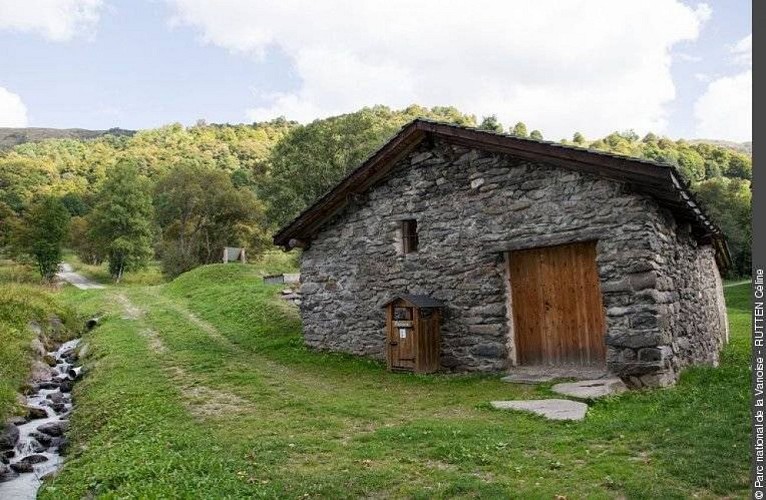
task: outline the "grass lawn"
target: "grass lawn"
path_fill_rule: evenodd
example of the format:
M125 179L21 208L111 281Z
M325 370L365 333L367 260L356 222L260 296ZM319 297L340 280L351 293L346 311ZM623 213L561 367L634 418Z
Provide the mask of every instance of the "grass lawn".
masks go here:
M726 288L733 337L718 369L703 367L686 370L676 388L626 394L593 404L584 422L552 422L527 414L492 410L487 403L495 399L524 399L550 395L549 386L535 387L502 383L497 376L415 375L387 373L381 363L341 355L310 352L303 347L297 311L276 297L281 288L262 284L263 269L274 271L274 261L259 266L217 265L202 267L162 286L132 286L83 291L68 287L59 297L87 313L107 313L105 322L85 337L91 348L89 376L76 387L71 453L63 471L41 493L41 498L130 497L240 498L245 497L376 497L573 498L621 498L746 497L749 468L748 386L749 290L747 284Z

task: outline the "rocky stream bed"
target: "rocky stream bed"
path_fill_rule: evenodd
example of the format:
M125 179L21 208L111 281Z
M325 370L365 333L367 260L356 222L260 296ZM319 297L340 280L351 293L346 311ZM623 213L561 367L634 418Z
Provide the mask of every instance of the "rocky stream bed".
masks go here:
M72 408L72 387L82 374L82 368L78 363L84 352L85 347L80 345L80 339L75 339L61 344L55 351L46 351L39 343L38 355L42 354L42 360L36 361L33 367L32 382L24 398L25 415L13 418L0 426L0 499L22 500L35 498L43 479L56 472L62 462L68 443L66 433Z

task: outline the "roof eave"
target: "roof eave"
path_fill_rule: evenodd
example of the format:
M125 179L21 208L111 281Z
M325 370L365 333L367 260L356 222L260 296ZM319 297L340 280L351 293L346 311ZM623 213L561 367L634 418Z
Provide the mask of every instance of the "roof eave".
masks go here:
M708 218L676 171L672 166L651 161L544 141L521 138L417 118L405 126L389 141L371 155L357 168L349 173L336 185L274 235L274 244L287 250L308 245L315 231L329 218L343 208L348 196L363 192L388 172L386 167L394 164L430 134L458 144L499 152L570 168L574 168L637 186L656 198L659 203L682 210L684 216L699 228L698 234L711 234L722 239L722 232ZM731 262L725 243L722 248L724 260Z

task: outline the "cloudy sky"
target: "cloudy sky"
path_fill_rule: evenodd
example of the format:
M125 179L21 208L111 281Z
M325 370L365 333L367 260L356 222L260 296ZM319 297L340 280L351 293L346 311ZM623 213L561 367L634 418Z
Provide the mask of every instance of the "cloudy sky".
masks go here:
M591 137L631 128L641 133L651 130L674 137L716 138L743 141L751 139L751 13L749 0L707 0L703 2L663 0L255 0L0 0L0 126L111 128L146 128L173 122L190 124L202 118L210 122L252 122L283 116L305 122L379 103L398 108L411 104L452 105L478 116L496 114L506 125L521 120L553 140L580 131Z

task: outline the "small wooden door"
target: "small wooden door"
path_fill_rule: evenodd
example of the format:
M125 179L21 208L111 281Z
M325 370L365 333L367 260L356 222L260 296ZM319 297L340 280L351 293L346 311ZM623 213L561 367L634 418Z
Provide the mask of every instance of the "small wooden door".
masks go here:
M511 252L509 256L509 271L512 295L512 306L517 359L518 365L605 365L605 322L597 267L595 241Z
M415 308L401 304L394 304L392 311L393 316L388 337L392 369L401 369L412 370L415 366Z

